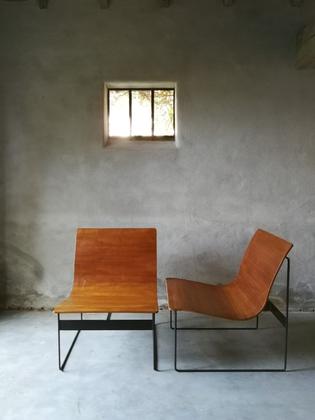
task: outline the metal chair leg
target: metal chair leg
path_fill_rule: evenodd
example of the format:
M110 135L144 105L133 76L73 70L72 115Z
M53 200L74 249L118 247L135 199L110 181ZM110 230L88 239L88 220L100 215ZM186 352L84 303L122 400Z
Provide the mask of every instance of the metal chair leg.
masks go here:
M81 331L82 330L78 330L73 340L67 353L63 362L62 364L61 361L61 350L60 330L60 314L58 314L58 364L59 370L64 371L64 369L71 353L74 346ZM83 318L83 316L81 312L81 321Z
M289 291L290 285L290 258L286 256L287 263L287 267L286 292L286 312L285 333L285 346L284 367L285 372L287 369L288 347L288 343L289 317L289 301L290 289Z
M155 319L155 315L153 312L152 317L152 324L153 342L153 366L155 371L158 371L158 353L157 340L157 336Z

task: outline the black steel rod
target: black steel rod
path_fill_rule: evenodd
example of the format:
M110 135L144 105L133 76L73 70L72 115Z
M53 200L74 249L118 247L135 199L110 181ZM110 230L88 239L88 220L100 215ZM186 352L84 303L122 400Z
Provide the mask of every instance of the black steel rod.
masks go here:
M287 288L286 293L286 316L285 335L285 346L284 365L284 369L286 372L287 368L288 348L288 339L289 319L289 304L290 284L290 258L286 256L287 264L287 280L286 284Z
M274 303L269 300L268 299L267 308L267 309L271 311L272 313L284 327L286 327L287 319L287 318L274 304Z
M157 340L157 336L155 318L155 313L153 313L152 316L152 324L153 342L153 364L154 370L158 371L158 353Z
M177 327L178 332L179 331L184 330L188 331L197 330L197 331L202 330L200 331L205 330L213 331L211 330L226 331L231 331L236 330L234 331L245 330L255 330L258 328L256 327L230 327L232 328L226 327L221 327L223 328L217 327L212 328L200 327L193 328L187 327ZM172 328L173 330L175 329L173 328Z
M112 313L108 313L107 317L107 321L111 320L111 317Z
M96 320L60 320L60 330L152 330L152 324L151 320Z
M81 330L79 329L76 334L73 340L66 356L63 363L61 365L61 342L60 337L61 325L63 321L60 320L60 314L58 314L58 364L59 370L63 371L69 357L75 344ZM81 321L82 323L83 316L82 312L80 315Z
M70 355L75 344L80 333L80 329L76 334L69 349L67 354L62 365L60 366L59 364L59 368L62 372L63 371L66 364Z
M177 372L177 311L174 311L175 322L174 335L174 368Z
M258 329L258 315L256 318L256 323L255 327L177 327L177 330L223 330L254 330ZM173 331L174 330L172 318L172 310L170 310L170 327Z
M58 312L58 319L57 323L58 327L58 367L60 370L61 365L61 361L60 346L60 315Z
M234 373L240 372L238 373L245 372L243 373L250 372L285 372L285 369L279 368L281 369L182 369L176 368L175 370L178 372L188 372L193 373L193 372L197 373L208 372L214 372L212 373L219 372L236 372Z

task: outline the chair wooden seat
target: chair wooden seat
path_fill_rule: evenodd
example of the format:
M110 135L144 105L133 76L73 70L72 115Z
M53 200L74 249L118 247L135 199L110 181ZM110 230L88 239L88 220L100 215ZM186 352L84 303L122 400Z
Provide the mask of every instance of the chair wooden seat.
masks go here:
M287 366L288 320L290 261L287 256L293 245L289 242L259 228L252 238L243 257L238 274L230 283L223 285L216 285L178 278L166 278L166 284L170 314L170 325L174 330L174 367L176 371L184 372L253 371L285 371ZM284 362L282 368L264 369L260 368L250 369L220 369L216 368L206 369L178 369L177 364L177 336L178 330L204 329L208 330L225 329L258 329L258 316L265 308L270 310L285 328ZM193 312L236 321L248 320L256 317L256 327L216 328L205 328L177 327L177 313L181 311ZM282 264L285 259L287 260L287 277L286 310L285 316L268 298L273 284ZM173 326L173 312L174 314L174 329Z
M257 311L255 304L247 296L242 293L237 284L233 283L226 285L214 285L188 280L172 278L168 278L167 282L168 300L170 309L178 311L185 311L192 312L233 320L246 320L256 316Z
M74 289L69 297L54 308L54 313L154 313L158 312L156 289L153 284L133 281L120 282L116 284L112 281L104 281L101 286L87 286L81 289L79 288Z
M82 228L77 231L73 286L69 297L64 300L54 308L54 312L58 314L58 347L59 369L63 370L78 336L81 330L153 330L153 359L154 369L157 370L157 345L155 315L158 311L157 288L157 267L156 228ZM72 330L78 331L62 364L61 362L60 335L61 330ZM111 319L112 313L145 313L151 315L152 319ZM107 313L107 320L93 319L83 319L84 313ZM81 313L81 319L65 320L60 318L60 314Z
M98 313L154 313L158 312L156 269L156 229L124 228L119 229L115 228L97 229L85 228L77 230L77 237L73 288L69 297L53 308L55 313L83 313L87 312Z
M267 302L270 290L284 259L291 249L293 245L287 241L263 230L257 230L248 247L242 260L238 275L229 283L225 285L214 285L188 280L173 278L167 278L166 282L169 308L174 311L189 311L223 318L233 320L244 320L256 317L264 308Z

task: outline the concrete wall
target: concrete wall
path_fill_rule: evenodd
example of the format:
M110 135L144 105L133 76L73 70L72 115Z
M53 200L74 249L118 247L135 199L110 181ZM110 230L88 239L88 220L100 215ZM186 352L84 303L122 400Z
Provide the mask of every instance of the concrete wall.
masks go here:
M115 0L108 11L101 11L94 0L51 0L49 10L39 10L33 2L0 2L1 62L1 150L4 154L2 174L5 184L1 205L5 214L6 303L10 307L50 307L71 289L75 231L78 226L157 226L159 231L159 279L168 275L190 277L204 281L226 282L235 272L247 241L259 226L291 240L295 246L292 256L292 308L307 310L315 308L315 71L298 72L295 68L295 37L303 22L303 12L282 0L241 0L234 7L224 8L220 0L174 0L171 8L158 8L156 0ZM178 148L142 145L129 148L102 147L103 125L103 81L161 81L176 81L178 104ZM277 286L274 293L283 297L283 286Z
M6 138L5 139L4 124L4 105L2 101L3 98L2 93L2 89L0 89L0 307L3 307L5 305L6 285L5 262L4 232L5 220L4 212L5 210L5 203L4 164L4 146Z

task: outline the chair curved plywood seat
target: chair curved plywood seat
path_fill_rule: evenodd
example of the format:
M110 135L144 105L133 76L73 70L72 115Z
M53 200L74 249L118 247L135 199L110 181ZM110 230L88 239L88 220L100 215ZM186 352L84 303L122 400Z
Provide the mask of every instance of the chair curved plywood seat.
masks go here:
M54 308L54 312L58 314L58 351L59 369L63 371L79 334L83 330L151 330L153 334L153 366L157 371L157 341L155 315L158 311L157 288L157 263L156 228L81 228L77 230L73 288L69 296ZM60 332L64 330L77 332L62 363L61 359ZM112 313L132 313L151 314L152 319L111 319ZM107 313L107 319L83 319L83 313ZM60 315L67 313L81 313L81 319L61 319Z
M120 312L127 313L154 313L158 312L157 291L156 229L152 228L82 228L77 231L73 286L70 296L54 308L54 313L116 313Z
M265 308L271 288L283 262L293 245L289 242L266 231L258 229L252 238L243 257L238 274L231 282L225 285L213 285L189 280L174 278L167 278L166 281L169 309L173 311L186 311L199 313L232 320L247 320L255 317Z

